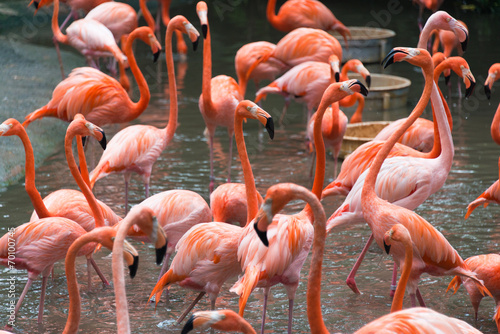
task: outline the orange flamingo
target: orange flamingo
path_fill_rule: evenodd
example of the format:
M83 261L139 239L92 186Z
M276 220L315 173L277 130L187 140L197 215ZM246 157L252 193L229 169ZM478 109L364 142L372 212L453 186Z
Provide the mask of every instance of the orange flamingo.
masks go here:
M247 224L245 228L225 223L215 222L194 225L179 241L176 254L172 261L169 269L158 282L151 293L150 300L154 295L157 304L159 302L162 292L165 287L176 283L183 287L201 292L188 308L182 314L177 321L180 322L203 296L207 292L214 310L216 299L222 286L225 281L241 273L241 267L238 261L237 252L239 237L244 231L251 228L250 222L258 212L258 198L253 175L247 153L243 135L243 118L256 119L266 126L270 134L274 132L272 119L270 115L251 101L245 100L239 103L235 111L235 137L244 175L248 208L247 217Z
M496 307L494 318L499 334L500 332L500 276L500 254L484 254L471 257L465 260L466 265L477 274L477 278L483 280L485 286L492 294L495 301ZM472 280L467 278L463 282L461 277L455 276L449 285L447 291L453 287L455 295L462 282L463 283L469 295L475 314L475 321L477 322L479 304L484 296L481 293L476 287Z
M339 81L344 81L349 80L348 76L348 72L354 72L360 74L364 79L368 88L370 88L371 82L371 77L370 73L364 66L360 60L356 59L350 59L343 65L341 70L340 75ZM362 115L365 104L365 101L363 95L357 93L347 97L339 102L340 107L349 107L353 106L358 101L358 105L355 111L351 116L348 123L357 123L362 122Z
M468 40L468 32L467 28L454 18L445 11L436 11L427 20L425 25L421 31L418 43L417 48L427 49L427 44L433 30L438 29L447 30L453 32L460 43L463 51L466 51Z
M291 216L285 215L275 217L271 226L272 231L269 243L269 248L262 245L257 236L251 229L245 229L241 235L238 250L238 258L245 273L233 286L230 290L240 295L239 306L239 312L242 316L250 293L258 286L264 287L264 301L261 331L264 331L268 291L272 286L281 283L286 287L289 303L288 331L290 332L293 318L293 303L300 276L300 270L310 249L313 231L311 207L307 206L301 212ZM315 146L317 151L315 176L313 186L313 192L319 199L323 185L325 172L325 149L321 132L321 121L327 106L355 92L360 92L366 96L367 89L357 80L351 80L340 83L333 83L326 89L318 109L317 123L315 121L314 138ZM274 255L280 254L279 259Z
M210 178L209 191L212 192L214 187L213 154L213 144L216 126L222 126L227 128L229 139L228 172L227 182L230 182L232 155L232 151L234 128L234 111L239 102L243 99L243 95L237 82L231 77L224 75L220 75L212 78L211 43L211 37L208 23L207 14L208 8L204 1L198 2L196 10L201 23L204 37L203 64L202 93L199 99L199 108L205 122L208 133L208 137L210 153Z
M78 131L84 130L84 134L88 133L90 127L93 131L92 135L96 137L104 147L106 141L102 130L86 122L81 115L77 115L75 124L68 128L65 144L66 156L70 170L82 192L71 189L61 189L50 194L43 200L35 185L35 170L33 150L30 140L25 130L17 120L13 119L9 119L0 125L0 136L9 136L14 135L19 136L24 146L26 163L25 170L25 187L35 209L30 219L30 223L41 218L54 217L64 217L76 222L87 231L91 230L96 226L113 225L121 219L104 203L97 201L81 176L72 154L71 143L73 138ZM110 285L91 256L88 256L88 269L92 265L105 285ZM80 156L80 170L86 171L86 164L83 153ZM89 280L88 283L91 284L89 271L88 276Z
M113 249L113 244L117 231L110 227L99 227L79 237L71 243L66 255L65 262L65 268L70 304L68 310L68 318L63 332L64 334L77 333L80 321L81 305L75 266L76 256L90 249L92 251L98 243L111 250ZM137 269L138 263L138 253L129 243L125 241L124 254L117 255L125 257L129 266L131 278L133 278ZM117 302L117 308L120 306ZM119 313L120 309L116 311Z
M275 44L265 41L260 41L258 42L254 42L243 45L237 52L235 56L235 68L241 92L244 97L245 94L248 80L253 80L256 88L258 89L259 83L262 80L274 80L276 76L285 71L288 67L287 65L275 58L270 58L265 61L261 62L251 71L249 77L247 74L255 62L261 57L271 52L276 48Z
M363 216L370 228L379 247L383 248L383 234L392 226L397 223L403 224L408 230L412 237L415 249L410 277L408 283L412 306L415 306L415 298L420 275L425 272L433 276L458 275L471 278L482 292L491 295L480 280L476 276L474 272L470 271L454 248L450 245L443 235L424 219L412 211L385 201L378 197L375 191L376 178L384 161L397 140L423 111L431 94L439 102L439 94L435 84L429 85L433 70L432 61L428 51L421 49L395 48L385 59L387 63L406 61L414 65L422 67L426 81L423 94L407 121L386 141L376 156L368 172L363 187L361 197ZM392 255L395 261L401 264L404 258L404 250L397 247L392 247ZM422 306L426 305L418 292L419 301Z
M328 62L310 61L301 63L295 66L273 82L257 91L255 101L257 103L269 94L282 94L285 98L285 103L280 120L281 124L288 108L290 97L294 97L299 102L305 102L307 109L307 119L310 120L313 110L319 105L322 96L326 88L333 82L338 81L339 75L339 63L336 55L330 55Z
M486 95L489 101L491 95L491 89L493 85L496 80L500 79L500 75L498 75L500 71L500 63L495 63L489 68L488 72L488 76L484 84L484 90ZM494 141L500 146L500 103L493 119L491 126L491 135Z
M110 174L115 173L123 174L125 182L125 211L128 212L128 186L132 171L142 176L144 184L146 198L149 197L149 183L153 165L160 155L170 142L174 135L177 125L178 107L174 65L171 45L172 41L172 36L174 29L180 29L189 36L194 45L198 42L199 35L197 31L185 17L181 16L177 16L171 20L171 23L166 33L166 58L170 90L170 107L168 123L166 127L160 129L152 126L144 125L135 125L127 127L116 134L108 144L107 150L103 154L98 164L91 173L90 178L90 184L92 188L96 181ZM150 32L152 31L148 28L144 28Z
M122 123L131 121L141 115L148 105L150 98L150 93L146 80L137 65L132 49L132 42L138 38L150 46L156 58L161 48L152 31L147 27L139 27L131 33L124 48L129 62L130 68L138 84L141 97L138 102L133 102L129 97L127 92L117 80L93 68L85 67L74 69L68 77L57 85L48 104L26 116L23 126L27 127L32 121L45 117L56 117L69 123L77 113L83 114L87 120L99 126L114 123Z
M320 29L327 31L333 30L337 31L343 36L346 46L348 45L348 40L351 36L350 30L340 21L334 15L322 2L314 0L287 0L280 8L277 15L275 14L276 0L268 0L266 12L267 19L275 29L285 32L289 32L297 28L306 27Z

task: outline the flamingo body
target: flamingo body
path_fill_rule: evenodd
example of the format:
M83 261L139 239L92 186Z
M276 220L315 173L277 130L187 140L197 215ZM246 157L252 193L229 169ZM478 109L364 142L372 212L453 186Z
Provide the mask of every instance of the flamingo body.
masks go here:
M116 42L118 42L122 35L128 35L135 29L138 27L138 23L137 14L133 7L127 4L118 2L110 1L101 4L95 7L86 15L85 19L93 19L100 22L110 30L113 35Z

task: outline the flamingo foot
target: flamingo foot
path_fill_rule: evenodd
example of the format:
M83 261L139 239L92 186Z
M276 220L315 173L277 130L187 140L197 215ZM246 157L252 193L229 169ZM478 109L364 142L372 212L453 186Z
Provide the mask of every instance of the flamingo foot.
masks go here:
M360 295L361 294L362 294L357 287L357 285L354 278L349 277L346 279L346 283L351 290L355 293Z

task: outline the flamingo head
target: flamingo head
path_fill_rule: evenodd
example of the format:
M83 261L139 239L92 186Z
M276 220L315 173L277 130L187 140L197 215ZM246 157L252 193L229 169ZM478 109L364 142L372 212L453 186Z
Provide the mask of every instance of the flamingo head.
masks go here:
M337 55L333 54L331 55L330 55L328 63L329 63L331 68L331 72L332 72L336 82L339 82L340 80L340 61Z
M351 59L345 63L343 67L348 66L349 71L351 71L355 72L359 74L364 78L368 88L370 87L371 83L371 77L370 73L359 59Z
M500 76L498 76L500 69L500 63L494 63L490 68L488 72L488 76L484 84L484 87L485 93L488 99L490 99L491 95L491 90L494 82L500 78Z
M12 130L16 130L21 128L24 129L20 123L16 119L12 118L5 120L1 125L0 123L0 136L8 136L15 135L17 131L10 131Z
M469 65L460 65L461 75L462 78L466 87L465 97L467 98L470 97L473 92L476 82L474 77L468 66Z
M468 40L468 30L465 24L461 21L457 20L450 15L444 11L437 11L431 15L426 23L426 26L429 26L433 29L437 28L452 31L458 39L461 44L462 50L466 51Z
M386 56L382 62L385 68L394 63L398 62L405 61L413 65L422 67L427 66L433 67L431 57L428 51L424 49L417 48L401 47L396 47L391 50Z
M236 114L245 119L249 118L251 119L255 119L261 122L265 127L271 139L275 138L274 137L274 122L272 118L268 113L253 102L248 100L242 100L238 105L236 109Z
M407 229L404 225L400 224L395 224L397 225L394 225L385 233L383 241L384 245L384 248L387 254L389 254L391 246L394 241L399 242L409 241L411 244L411 237L408 230Z
M77 135L85 137L86 136L91 136L95 138L100 144L103 149L106 149L106 137L104 132L101 128L86 120L82 114L76 114L73 120L68 127L67 134L73 132Z
M208 20L207 15L208 9L207 4L203 1L199 1L196 7L196 11L201 23L203 36L205 38L207 38L208 32Z
M124 240L124 243L123 248L124 246L123 256L125 260L129 269L129 273L131 278L134 278L137 272L139 260L138 252L135 249L128 241Z

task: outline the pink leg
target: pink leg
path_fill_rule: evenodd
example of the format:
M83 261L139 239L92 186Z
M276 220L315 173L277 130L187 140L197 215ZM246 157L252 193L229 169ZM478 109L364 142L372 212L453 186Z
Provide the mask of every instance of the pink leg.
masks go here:
M393 269L392 280L390 288L390 295L391 299L394 297L395 291L397 287L397 275L398 267L395 261Z
M104 275L91 255L89 259L88 260L88 264L89 264L90 263L100 278L104 285L109 286L110 284ZM89 290L91 286L91 285L90 275L89 276ZM88 268L89 266L87 265L87 266Z
M265 287L264 290L264 299L263 310L261 326L261 334L265 333L264 332L266 316L267 303L270 287Z
M410 294L411 306L412 307L416 307L416 303L415 294Z
M47 281L47 277L43 275L42 282L41 295L40 300L38 318L38 324L42 324L43 320L43 316L44 304L45 296Z
M145 197L148 198L149 196L149 180L147 182L146 181L144 185L145 191Z
M358 258L349 275L346 281L346 283L351 289L351 290L357 294L361 294L361 293L358 289L355 280L355 275L369 248L374 239L374 237L372 233Z
M293 311L294 299L289 299L289 311L288 328L288 334L292 334L292 329Z
M180 324L187 315L192 309L199 301L205 294L205 293L206 292L202 291L181 315L177 320L177 323Z
M57 54L58 59L60 67L60 69L63 81L65 79L65 75L62 60L62 58L58 42L54 37L53 39L55 47Z
M316 152L317 151L313 150L312 154L310 170L310 175L309 175L311 179L313 177L313 173L315 164Z
M279 124L282 126L285 115L287 112L288 107L290 103L290 98L289 96L285 96L285 102L282 113L279 120Z
M125 216L128 212L128 187L130 179L130 175L124 174L125 184Z
M233 136L231 133L229 144L229 149L228 166L228 173L227 182L230 183L231 181L231 172L232 156L233 140Z
M213 139L214 141L213 135L209 135L209 139L210 161L210 176L209 193L210 195L213 191L214 187L214 183L215 177L214 179L213 162Z
M28 276L28 280L18 301L15 308L13 316L15 320L17 318L17 314L27 293L33 282L33 280L29 277Z
M416 296L420 305L420 306L425 307L426 307L425 303L421 294L418 288L417 288L416 292Z

